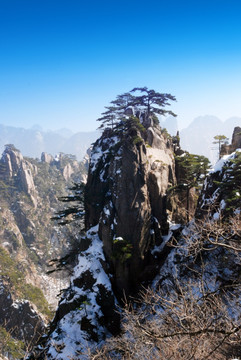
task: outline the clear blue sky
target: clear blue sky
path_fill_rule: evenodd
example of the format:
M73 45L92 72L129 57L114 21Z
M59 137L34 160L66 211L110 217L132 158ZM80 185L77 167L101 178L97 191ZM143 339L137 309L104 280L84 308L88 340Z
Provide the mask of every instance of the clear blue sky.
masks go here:
M209 114L218 116L223 120L232 116L241 116L241 0L182 0L150 1L136 0L95 0L91 1L75 0L0 0L0 124L27 127L38 124L47 129L69 128L75 131L87 131L96 129L99 124L95 121L101 114L105 106L119 94L128 91L137 86L144 86L175 95L178 101L171 107L178 115L180 128L185 127L196 116Z

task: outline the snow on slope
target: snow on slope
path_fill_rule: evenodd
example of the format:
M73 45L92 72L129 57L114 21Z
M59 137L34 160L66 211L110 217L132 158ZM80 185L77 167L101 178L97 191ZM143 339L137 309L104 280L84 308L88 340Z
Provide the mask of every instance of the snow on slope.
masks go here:
M87 233L86 237L90 242L88 249L82 252L78 257L78 263L75 267L70 286L64 293L59 305L54 321L56 325L48 340L47 345L44 352L47 359L63 360L70 359L87 359L89 349L94 346L109 334L107 321L106 317L108 317L106 306L114 308L115 302L112 291L110 280L103 268L102 264L105 260L102 248L102 243L98 236L98 226L90 229ZM109 320L109 324L115 320L114 317ZM103 298L107 302L103 306Z

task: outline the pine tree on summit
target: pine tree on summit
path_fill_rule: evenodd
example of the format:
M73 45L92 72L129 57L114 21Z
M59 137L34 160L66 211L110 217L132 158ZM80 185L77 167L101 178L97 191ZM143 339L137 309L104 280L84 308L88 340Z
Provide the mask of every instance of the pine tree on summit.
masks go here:
M113 130L128 116L126 112L128 108L132 109L134 117L137 112L141 114L145 114L145 118L153 117L155 123L158 123L157 115L168 115L177 116L170 110L163 109L167 106L170 105L169 101L176 101L176 98L170 94L156 92L155 90L150 90L146 87L141 88L137 87L128 92L118 96L115 100L111 101L111 105L106 107L107 111L103 112L101 117L97 120L102 122L101 126L98 128L102 129L108 127ZM132 95L137 92L140 95Z
M221 157L221 145L223 144L227 144L228 140L228 138L224 135L216 135L215 137L214 135L215 142L214 140L213 144L218 144L218 154L220 160Z
M125 93L121 95L118 95L116 99L110 102L113 105L105 107L107 109L106 111L102 113L102 117L98 118L97 120L102 122L100 129L104 128L105 127L110 127L112 130L117 126L124 116L125 111L128 107L133 106L134 102L134 96L129 93Z
M157 92L153 90L148 90L147 86L142 88L137 87L133 89L132 88L131 93L136 92L144 93L143 95L135 96L135 100L138 106L138 107L143 108L143 109L147 116L157 115L164 115L168 114L173 116L177 116L173 112L169 110L166 110L163 108L171 104L167 101L176 101L176 98L170 94L162 93Z

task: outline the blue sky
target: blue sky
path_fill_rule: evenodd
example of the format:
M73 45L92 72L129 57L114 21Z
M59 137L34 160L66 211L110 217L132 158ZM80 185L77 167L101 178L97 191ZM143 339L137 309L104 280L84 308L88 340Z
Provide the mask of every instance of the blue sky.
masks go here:
M241 116L241 1L231 0L182 0L178 1L108 0L91 1L73 0L28 0L0 0L0 124L28 127L38 123L45 129L56 129L65 127L78 131L94 131L99 125L96 120L104 109L116 96L137 86L144 86L176 96L177 102L170 107L177 113L180 128L187 126L195 116L210 114L215 115L224 120L232 116Z

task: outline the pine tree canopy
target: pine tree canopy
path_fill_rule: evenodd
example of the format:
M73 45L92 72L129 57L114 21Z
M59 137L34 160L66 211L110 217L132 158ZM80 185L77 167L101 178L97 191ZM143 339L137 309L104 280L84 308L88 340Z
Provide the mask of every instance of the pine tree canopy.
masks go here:
M213 143L214 144L218 144L218 148L219 160L221 156L221 145L223 144L227 144L228 142L228 138L224 135L217 135L215 136L214 137L215 142L214 140Z
M156 92L155 90L150 90L146 87L141 88L137 87L128 92L117 96L116 99L110 102L110 106L105 107L106 111L103 112L101 117L96 120L103 122L99 128L110 127L111 129L115 129L117 125L127 117L126 111L130 108L134 112L130 115L136 115L138 111L140 114L144 114L146 118L151 117L155 117L156 120L157 115L168 115L177 116L170 110L166 110L165 107L170 105L170 101L176 101L176 98L170 94Z
M220 186L222 192L225 196L225 200L227 204L226 211L231 213L241 206L241 153L237 151L235 157L228 162L223 168L225 175L222 180L223 181L217 184Z
M180 184L185 187L190 188L194 187L199 188L201 187L203 183L205 178L207 175L210 168L210 164L209 159L204 156L201 155L191 154L187 152L182 155L176 157L176 161L181 171L179 172L181 173Z

